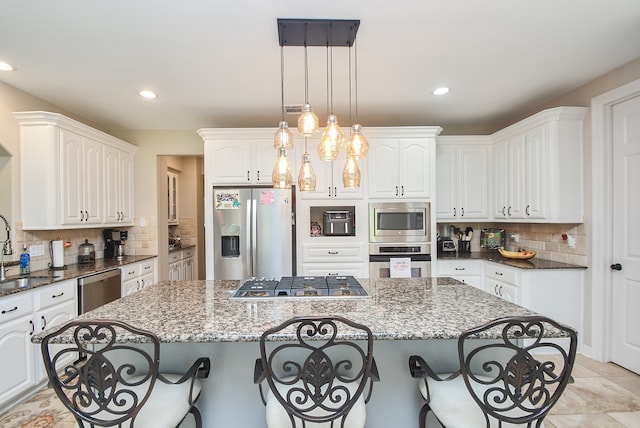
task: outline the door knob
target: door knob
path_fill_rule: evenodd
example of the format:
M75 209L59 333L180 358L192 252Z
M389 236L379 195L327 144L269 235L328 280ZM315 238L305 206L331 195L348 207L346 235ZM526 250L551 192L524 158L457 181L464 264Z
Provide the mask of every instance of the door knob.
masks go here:
M609 267L613 270L621 271L622 269L622 268L621 264L617 263L615 264L613 264Z

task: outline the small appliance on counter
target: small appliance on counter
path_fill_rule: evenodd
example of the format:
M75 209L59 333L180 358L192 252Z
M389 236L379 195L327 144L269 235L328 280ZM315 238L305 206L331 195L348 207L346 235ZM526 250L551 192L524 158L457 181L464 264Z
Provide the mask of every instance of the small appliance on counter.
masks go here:
M346 210L329 210L324 212L323 219L323 224L324 236L351 236L355 235L354 230L353 218L350 211Z
M85 243L81 244L78 249L78 264L90 264L95 263L95 248L93 244L88 242L88 239L85 239Z
M104 243L104 258L115 258L118 260L123 260L125 256L125 247L124 243L128 238L128 232L115 229L104 229L103 233Z

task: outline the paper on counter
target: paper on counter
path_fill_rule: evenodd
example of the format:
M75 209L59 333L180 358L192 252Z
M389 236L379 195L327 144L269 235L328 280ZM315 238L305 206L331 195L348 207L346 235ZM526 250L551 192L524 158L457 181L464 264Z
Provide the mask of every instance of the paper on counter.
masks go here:
M411 258L390 258L390 278L411 278Z

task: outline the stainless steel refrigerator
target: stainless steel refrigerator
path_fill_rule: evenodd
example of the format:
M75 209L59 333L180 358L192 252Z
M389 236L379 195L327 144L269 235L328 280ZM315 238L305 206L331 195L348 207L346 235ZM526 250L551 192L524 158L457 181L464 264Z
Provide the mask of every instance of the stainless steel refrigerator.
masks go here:
M295 258L294 203L291 189L275 189L271 187L225 187L213 187L213 209L214 279L229 280L243 280L251 277L266 278L278 278L295 275Z

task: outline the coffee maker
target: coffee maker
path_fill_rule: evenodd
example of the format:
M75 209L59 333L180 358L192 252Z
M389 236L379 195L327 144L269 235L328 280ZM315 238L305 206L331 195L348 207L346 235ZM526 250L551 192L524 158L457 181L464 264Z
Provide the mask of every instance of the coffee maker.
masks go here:
M104 259L115 258L120 261L125 257L124 244L128 237L128 231L123 231L115 229L103 229L104 247Z

